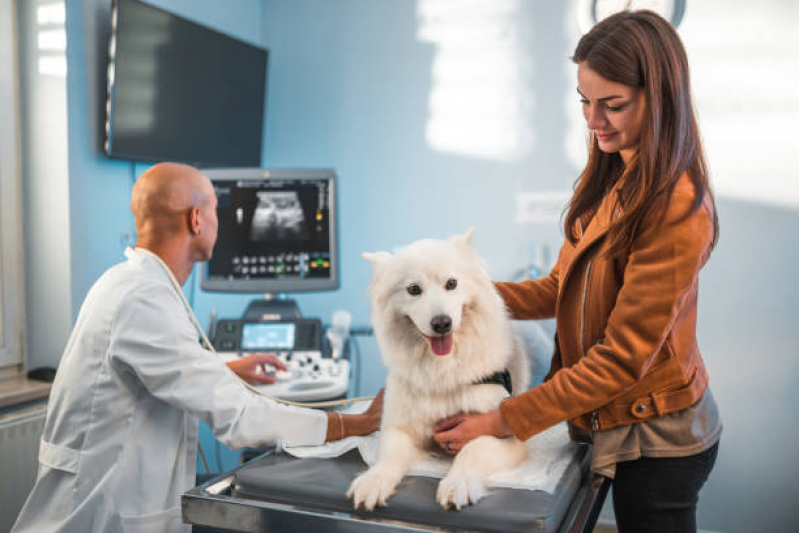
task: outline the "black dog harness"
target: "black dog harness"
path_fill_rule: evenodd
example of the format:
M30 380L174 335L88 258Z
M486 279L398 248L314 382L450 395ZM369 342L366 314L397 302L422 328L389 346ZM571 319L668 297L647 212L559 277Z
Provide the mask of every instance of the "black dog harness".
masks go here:
M504 369L503 371L498 371L482 379L473 383L476 384L498 384L503 386L507 390L508 394L512 396L512 386L511 377L508 369Z

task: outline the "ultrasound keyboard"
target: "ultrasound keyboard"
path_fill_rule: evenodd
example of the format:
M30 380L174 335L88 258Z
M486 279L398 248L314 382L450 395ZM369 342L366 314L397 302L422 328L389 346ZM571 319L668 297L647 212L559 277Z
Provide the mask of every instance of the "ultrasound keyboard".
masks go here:
M345 397L348 388L350 367L349 361L345 359L334 359L323 357L321 351L284 351L275 353L287 368L287 371L275 370L272 374L278 380L272 385L253 385L265 394L283 399L295 401L317 401ZM221 352L220 355L226 362L248 355L235 352Z
M214 329L214 346L226 362L257 352L274 353L286 367L287 371L266 371L276 378L276 383L269 385L254 385L265 394L292 401L318 401L345 397L349 386L350 363L343 357L331 358L323 350L323 327L320 319L306 318L291 318L276 320L242 319L220 319Z

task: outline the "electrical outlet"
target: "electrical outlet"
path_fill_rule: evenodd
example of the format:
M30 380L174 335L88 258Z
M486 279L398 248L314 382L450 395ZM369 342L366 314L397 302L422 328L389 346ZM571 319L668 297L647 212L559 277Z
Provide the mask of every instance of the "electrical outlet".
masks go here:
M551 222L558 222L572 194L570 191L547 191L543 192L517 193L516 197L516 213L515 220L516 224Z

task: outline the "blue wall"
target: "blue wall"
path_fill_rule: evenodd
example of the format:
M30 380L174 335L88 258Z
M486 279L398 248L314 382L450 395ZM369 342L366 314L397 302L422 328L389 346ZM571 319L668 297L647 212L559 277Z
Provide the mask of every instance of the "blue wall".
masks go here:
M573 75L561 63L570 46L561 32L553 28L548 19L564 17L565 7L546 3L528 8L517 27L525 30L520 38L530 52L526 60L537 64L540 70L555 68L559 75L521 80L518 85L541 101L551 100L558 105L542 106L526 118L541 124L539 140L509 162L432 150L425 139L435 44L417 39L418 16L414 2L361 1L313 2L266 2L239 0L222 4L213 1L159 0L155 4L244 39L266 46L271 50L263 165L277 167L335 167L339 173L341 290L296 296L305 315L328 320L335 309L348 309L357 325L369 322L369 308L365 292L370 276L368 265L359 257L363 251L390 249L425 236L445 237L476 226L475 244L488 260L494 277L507 278L527 261L532 244L547 242L555 249L561 240L557 220L528 224L515 224L516 193L532 190L568 190L576 174L565 158L560 140L566 134L563 93L573 85ZM68 111L71 278L73 320L89 287L104 270L121 259L123 248L136 240L128 203L133 181L148 166L107 159L101 152L109 1L83 0L68 3ZM207 322L213 308L222 317L240 315L251 296L202 293L195 278L186 287L202 324ZM381 364L366 365L365 392L373 391L382 381Z
M335 309L350 310L357 325L369 322L369 304L365 293L371 274L361 252L388 249L425 237L446 237L476 227L475 245L488 260L493 276L505 279L521 267L534 243L548 242L555 250L561 240L557 219L539 224L515 224L515 194L530 190L569 190L576 174L564 156L563 141L567 119L562 97L574 84L574 74L563 67L569 46L563 34L548 21L564 18L565 7L560 3L529 4L509 29L519 31L527 62L535 63L539 70L555 70L543 83L543 74L518 81L520 91L553 104L526 111L525 121L540 123L537 142L510 162L483 157L454 155L432 149L425 140L436 45L418 39L419 16L414 2L338 0L334 2L300 1L263 3L263 43L270 51L269 89L263 165L275 167L334 167L339 173L341 287L339 291L296 296L304 314L328 320ZM215 307L221 316L238 316L250 298L197 293L195 307L202 322ZM372 341L364 340L363 392L372 393L382 384L385 375ZM469 68L477 72L487 66L477 62ZM469 125L477 130L484 126L477 123Z
M424 237L444 237L476 226L475 243L497 279L508 279L527 261L533 244L548 243L556 251L562 237L556 220L517 223L516 195L532 192L568 190L577 174L574 154L563 140L575 135L575 72L568 60L576 36L570 27L572 2L485 2L443 17L452 24L439 31L476 52L462 67L462 75L483 75L480 82L490 84L492 71L501 74L501 55L490 61L478 54L491 46L492 21L471 11L477 6L512 6L511 19L500 17L500 40L515 42L521 74L515 81L518 116L532 128L519 149L501 157L437 148L430 142L431 96L436 96L436 75L448 51L422 30L448 2L379 0L235 0L162 0L155 3L232 34L267 46L271 54L264 165L278 167L335 167L340 175L342 285L339 291L297 296L304 314L328 320L335 309L349 309L358 325L369 322L369 306L365 294L370 275L360 252L391 248ZM701 280L699 338L725 425L718 465L702 496L699 518L701 528L728 531L788 531L796 523L799 472L792 445L799 437L794 421L799 373L799 342L794 307L799 295L791 266L799 263L799 248L790 246L799 227L798 211L720 198L718 204L723 236ZM133 228L127 204L132 180L145 166L107 160L99 153L107 0L68 1L68 96L70 256L73 317L89 286L109 266L119 260ZM250 297L202 293L192 279L187 286L202 324L214 308L222 316L239 316ZM373 392L382 384L385 373L372 340L364 340L363 393ZM491 123L476 119L463 130L476 134L490 130ZM45 324L28 324L30 335L47 334ZM701 80L705 71L694 67L694 76ZM223 455L228 468L236 456ZM478 108L481 98L467 94ZM205 433L205 450L213 446Z
M516 193L530 189L567 190L576 174L564 158L561 139L565 134L562 94L573 84L573 74L561 67L570 46L547 20L563 17L565 8L558 3L532 6L521 20L510 21L530 51L526 60L552 66L559 72L544 83L534 77L519 81L518 87L542 100L551 99L558 104L529 112L524 121L545 124L538 141L508 162L473 156L464 157L433 150L425 140L436 45L418 39L419 16L414 3L386 1L287 2L159 0L152 3L235 36L266 46L271 50L263 166L282 167L334 167L339 173L341 288L337 291L296 296L304 314L328 320L337 308L351 311L355 325L369 323L369 307L365 292L371 274L361 252L394 247L424 237L446 237L476 226L475 246L487 257L494 276L506 279L529 258L530 245L547 241L554 249L560 241L556 220L524 225L514 223ZM109 8L108 0L68 1L68 107L71 279L73 321L88 289L106 268L121 260L123 248L135 242L135 231L128 205L132 184L147 165L107 159L101 152ZM214 309L221 317L239 316L252 296L202 293L196 276L189 279L185 288L203 325ZM384 382L385 372L372 339L362 339L361 394L373 394ZM222 458L229 465L230 456L224 448Z
M67 3L68 60L67 97L69 176L69 198L71 278L67 289L72 296L72 323L75 319L88 289L107 268L123 259L123 249L135 242L135 228L129 206L131 189L136 177L146 169L147 165L107 159L102 153L108 32L110 12L110 0L72 0ZM261 42L261 2L257 0L230 0L223 3L213 0L159 0L152 3L198 22L256 44ZM230 468L237 463L238 454L216 444L208 428L202 423L200 438L212 471L222 468ZM29 361L56 366L61 353L52 351L46 354L30 354ZM29 320L28 335L32 338L49 335L46 322ZM198 460L198 472L205 471ZM64 337L60 342L62 348L66 341Z
M129 207L129 198L133 181L147 166L107 159L102 153L107 55L110 7L110 0L78 0L67 2L68 53L67 99L68 105L69 173L72 272L73 320L88 289L107 268L121 260L124 247L135 242L135 229ZM212 0L159 0L152 3L181 15L243 39L260 44L261 26L261 2L257 0L231 0L223 3Z

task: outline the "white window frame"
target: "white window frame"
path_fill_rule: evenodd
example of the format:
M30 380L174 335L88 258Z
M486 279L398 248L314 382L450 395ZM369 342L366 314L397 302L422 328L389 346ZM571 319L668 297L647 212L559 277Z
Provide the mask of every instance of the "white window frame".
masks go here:
M0 0L0 377L16 374L22 370L24 343L24 284L22 264L22 235L19 131L19 101L17 92L18 82L16 35L16 13L14 0Z

